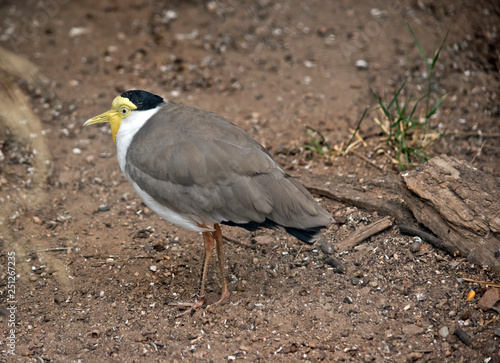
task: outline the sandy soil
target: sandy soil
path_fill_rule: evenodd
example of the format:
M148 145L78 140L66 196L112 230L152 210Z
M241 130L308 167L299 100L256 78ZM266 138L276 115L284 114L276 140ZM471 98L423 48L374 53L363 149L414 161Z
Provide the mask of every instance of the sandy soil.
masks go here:
M302 149L307 140L304 125L320 130L331 146L346 144L366 105L375 106L369 87L379 94L391 94L411 70L418 81L426 82L426 71L406 25L408 21L429 56L451 30L436 70L436 97L448 94L432 124L447 135L427 151L432 155L446 153L472 162L479 168L500 177L499 41L500 7L489 1L330 1L100 1L1 1L0 6L0 45L34 62L51 83L34 87L19 80L42 124L42 135L49 150L49 177L39 204L32 203L33 149L17 141L5 127L0 130L0 197L4 212L0 240L0 305L7 306L8 252L16 252L16 356L7 355L8 317L0 314L0 361L58 362L285 361L399 361L500 362L499 312L478 310L476 302L487 288L464 281L464 277L485 281L496 278L487 270L423 244L416 252L413 239L392 228L371 238L349 254L331 248L355 230L382 217L376 214L324 199L319 202L339 221L325 232L323 240L310 248L279 231L262 230L253 234L234 228L224 228L223 233L239 243L226 242L227 274L232 295L228 303L202 309L191 316L175 318L178 311L167 303L192 299L196 292L203 254L200 235L179 229L160 219L144 205L121 174L108 127L82 128L83 121L108 109L114 96L130 88L145 89L171 100L219 113L255 136L292 175L325 175L377 196L377 187L366 183L399 173L388 157L375 151L380 139L372 111L359 131L368 143L345 157L325 158ZM214 260L209 274L207 303L217 301L221 283ZM452 333L460 326L473 340L468 346ZM333 256L345 263L343 274L329 264ZM364 156L383 168L375 168L357 155ZM357 60L367 61L367 68L355 67ZM467 301L469 290L475 290L477 298ZM418 92L415 81L405 92Z

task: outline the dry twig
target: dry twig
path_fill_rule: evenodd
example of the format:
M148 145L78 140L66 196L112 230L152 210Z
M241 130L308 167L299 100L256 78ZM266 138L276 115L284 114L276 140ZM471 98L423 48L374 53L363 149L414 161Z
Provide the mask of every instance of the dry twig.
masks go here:
M393 224L392 217L387 216L367 226L356 231L351 235L347 238L337 244L338 250L341 251L349 250L360 244L362 242L372 236L392 226Z
M486 286L500 288L500 284L490 282L486 281L483 281L475 280L467 278L463 278L464 281L475 283Z

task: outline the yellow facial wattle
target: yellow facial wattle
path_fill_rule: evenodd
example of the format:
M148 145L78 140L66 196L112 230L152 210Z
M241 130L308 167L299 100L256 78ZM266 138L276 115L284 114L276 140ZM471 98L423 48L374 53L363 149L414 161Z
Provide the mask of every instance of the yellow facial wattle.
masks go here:
M122 120L129 115L132 110L136 110L137 106L128 99L120 96L117 96L112 103L112 109L106 112L92 118L86 121L83 125L84 126L100 123L109 123L112 133L113 141L116 142L116 136L120 127Z

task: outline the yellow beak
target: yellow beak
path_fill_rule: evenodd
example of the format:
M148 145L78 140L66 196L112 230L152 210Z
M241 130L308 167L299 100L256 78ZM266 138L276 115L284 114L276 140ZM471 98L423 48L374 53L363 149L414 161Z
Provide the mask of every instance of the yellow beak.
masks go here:
M122 119L127 116L132 110L136 110L137 106L131 102L128 98L117 96L113 101L112 105L112 109L106 112L92 118L86 121L82 126L86 126L101 123L109 123L112 133L113 141L116 142L116 136L120 127ZM129 111L124 113L121 111L128 111Z
M86 121L83 125L83 126L87 126L99 123L109 123L109 115L112 110L106 112L92 118Z
M86 121L82 126L87 126L100 123L109 123L111 128L113 142L116 142L116 135L120 126L122 119L120 113L112 109L106 112L92 118Z

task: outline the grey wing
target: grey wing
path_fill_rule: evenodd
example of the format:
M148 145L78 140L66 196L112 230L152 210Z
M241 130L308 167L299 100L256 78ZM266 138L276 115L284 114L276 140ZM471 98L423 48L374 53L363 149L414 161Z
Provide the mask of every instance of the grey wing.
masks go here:
M328 224L331 218L319 207L306 189L286 174L265 149L248 134L217 115L180 105L169 108L168 113L149 121L143 131L152 132L163 141L155 145L147 142L139 142L140 137L136 136L130 146L127 156L127 173L139 186L161 204L179 213L190 216L199 223L219 223L223 221L230 221L234 223L263 222L268 218L281 225L299 228L306 228Z

